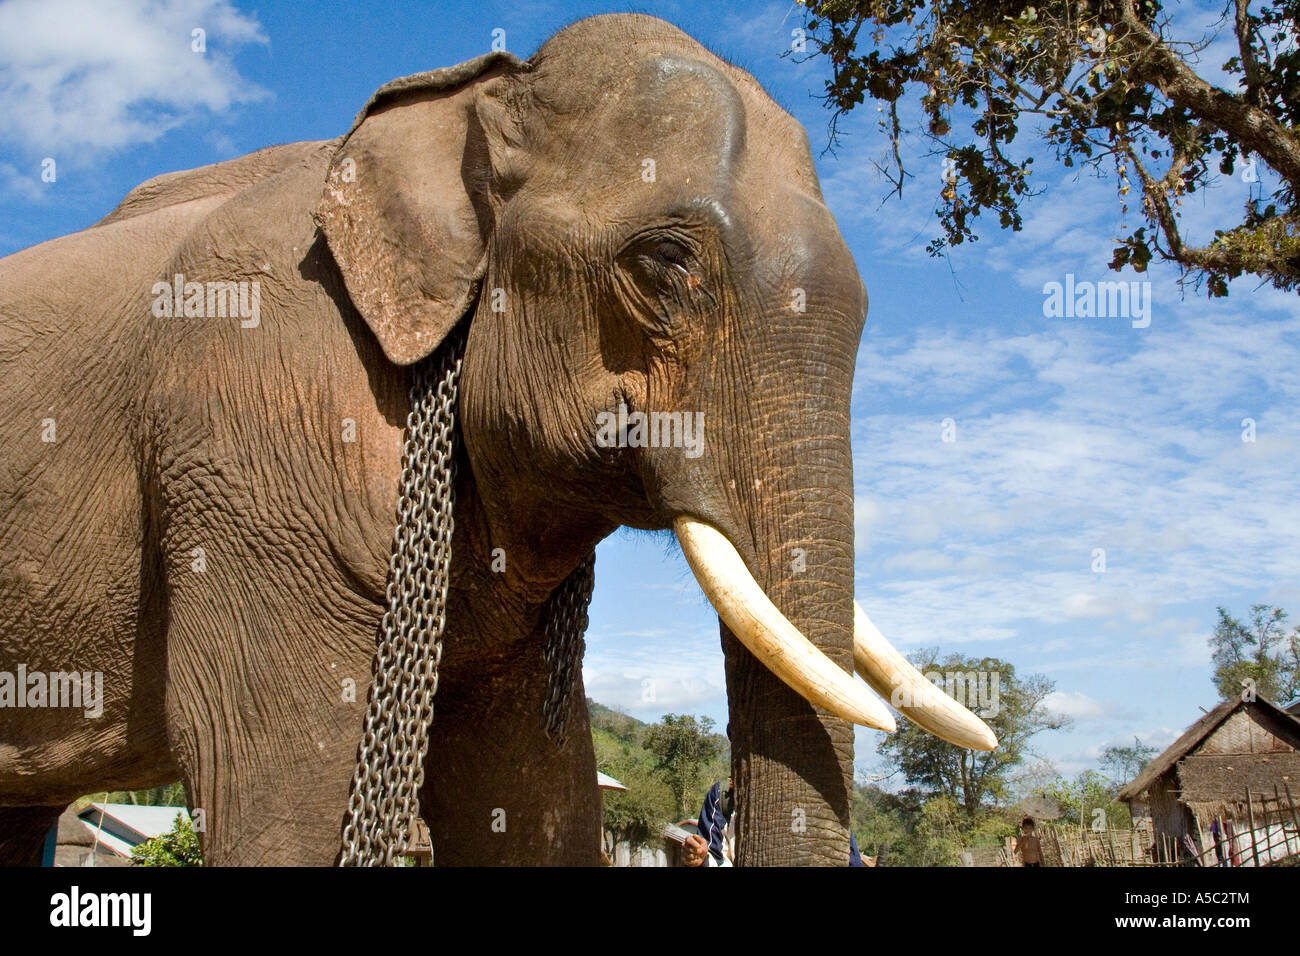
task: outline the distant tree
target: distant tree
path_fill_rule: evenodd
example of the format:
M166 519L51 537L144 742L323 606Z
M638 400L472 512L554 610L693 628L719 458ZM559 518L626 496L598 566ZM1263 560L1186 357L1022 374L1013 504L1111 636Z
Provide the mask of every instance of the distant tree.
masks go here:
M200 842L187 813L179 812L172 828L168 832L147 840L133 848L131 861L133 865L152 867L179 866L202 866Z
M1286 702L1300 694L1300 628L1286 633L1287 612L1281 608L1256 603L1250 607L1250 619L1247 625L1229 615L1223 607L1216 608L1220 620L1208 642L1213 652L1215 686L1224 699L1236 697L1252 685L1256 694L1277 702Z
M1290 291L1300 285L1300 234L1295 200L1300 181L1300 49L1300 0L1224 3L1224 13L1208 37L1177 37L1167 5L1153 0L852 0L800 0L807 9L808 52L826 56L832 69L825 96L836 120L871 97L880 104L881 127L891 146L891 158L882 169L900 195L908 173L901 146L916 135L945 157L947 176L932 176L943 235L930 244L931 254L977 238L975 220L987 210L1001 227L1019 231L1034 158L1018 137L1023 125L1041 135L1046 152L1064 167L1114 168L1121 213L1140 197L1138 225L1121 224L1110 266L1144 271L1154 256L1175 263L1215 295L1227 295L1226 279L1249 273ZM1228 175L1244 163L1243 180L1263 183L1254 158L1277 174L1279 187L1266 199L1261 187L1251 187L1240 219L1221 221L1212 241L1198 247L1185 240L1180 221L1183 198L1210 184L1215 170ZM1225 63L1198 60L1224 32L1235 50ZM1231 81L1216 87L1197 72L1221 66Z
M1054 683L1039 674L1017 679L1013 664L996 658L968 658L953 654L940 662L934 649L913 654L913 662L922 673L950 675L963 675L967 679L980 674L990 692L996 687L996 696L971 707L981 714L999 739L999 747L990 752L966 750L947 743L904 718L899 720L899 732L883 737L877 750L909 783L927 793L945 795L973 821L985 803L1006 797L1012 771L1029 755L1029 741L1040 732L1068 727L1069 718L1049 711L1043 704L1054 688Z
M1010 791L1008 799L1013 801L1040 792L1042 788L1053 784L1061 775L1055 763L1049 759L1043 758L1022 764L1010 779Z
M1061 778L1049 785L1039 789L1039 793L1055 802L1062 812L1062 821L1066 824L1101 831L1131 827L1131 816L1127 806L1116 799L1117 788L1110 780L1095 771L1088 770L1081 773L1072 780Z
M705 785L710 782L708 771L712 763L722 750L721 739L712 732L713 722L711 718L669 714L646 730L643 739L643 746L656 757L655 769L662 774L674 797L678 813L684 817L695 815L702 799Z
M108 803L126 803L143 806L186 807L186 796L183 783L177 782L168 785L135 791L117 791L108 793L103 800Z
M914 866L959 865L961 851L968 847L1000 846L1007 837L1014 835L1018 828L1005 812L988 806L973 816L967 814L950 796L909 790L893 794L874 786L856 786L851 820L860 850L865 854L885 853L878 866Z
M643 845L654 841L665 825L674 821L676 804L675 797L665 781L648 762L642 760L633 752L625 752L617 756L598 762L598 768L628 787L626 791L603 791L603 825L619 840L626 840L635 845Z
M977 847L1004 846L1006 839L1013 837L1019 833L1019 820L1013 818L1014 814L1009 814L1004 811L996 811L985 814L966 831L966 847Z
M851 817L852 829L861 853L874 856L885 850L885 862L889 865L905 865L905 852L910 830L908 817L899 798L873 786L855 786Z
M1135 735L1133 747L1108 746L1103 749L1099 762L1101 767L1108 772L1112 781L1121 786L1138 775L1149 761L1161 751L1158 747L1142 743Z
M925 801L917 820L907 852L906 866L957 866L961 864L960 854L966 843L966 832L971 825L970 817L958 803L949 794L940 794Z

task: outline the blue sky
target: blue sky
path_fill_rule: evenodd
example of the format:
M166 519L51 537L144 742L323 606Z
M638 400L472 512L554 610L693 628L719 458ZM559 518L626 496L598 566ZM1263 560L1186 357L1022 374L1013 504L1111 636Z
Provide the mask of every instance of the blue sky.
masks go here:
M1238 280L1225 301L1181 292L1173 269L1158 267L1142 278L1151 282L1151 325L1136 329L1127 318L1046 318L1044 283L1109 280L1110 239L1122 223L1113 179L1068 175L1039 158L1040 195L1027 205L1021 234L991 233L943 261L925 254L942 180L940 157L909 154L917 180L882 206L887 187L872 168L887 150L870 103L841 124L842 143L825 155L828 115L818 100L825 65L781 59L803 17L789 2L646 5L446 3L232 3L203 0L114 3L9 1L0 5L0 255L92 224L145 177L229 158L270 144L340 135L373 90L393 77L462 61L489 50L494 29L504 29L507 48L525 58L551 33L582 14L628 9L662 15L753 74L809 131L823 187L868 287L872 304L857 361L853 408L858 597L895 646L997 656L1057 682L1050 706L1075 717L1072 730L1039 738L1040 756L1068 774L1093 766L1101 747L1139 737L1162 746L1215 701L1207 641L1219 603L1243 615L1251 602L1278 603L1300 614L1300 513L1293 467L1300 441L1300 314L1296 297ZM621 532L600 546L585 673L589 695L651 721L665 712L695 712L726 724L723 664L714 617L670 538ZM1234 175L1187 199L1183 213L1194 238L1237 214L1252 187ZM1200 36L1215 18L1208 8L1186 3L1176 16L1186 38ZM875 732L859 730L857 766L864 779L879 774ZM1207 76L1229 56L1220 37L1202 57ZM206 53L191 52L193 28L206 30ZM55 159L56 181L40 178L44 159ZM1255 421L1255 442L1242 441L1244 418ZM1105 573L1092 570L1097 548L1105 549ZM943 442L943 420L952 419L956 441Z

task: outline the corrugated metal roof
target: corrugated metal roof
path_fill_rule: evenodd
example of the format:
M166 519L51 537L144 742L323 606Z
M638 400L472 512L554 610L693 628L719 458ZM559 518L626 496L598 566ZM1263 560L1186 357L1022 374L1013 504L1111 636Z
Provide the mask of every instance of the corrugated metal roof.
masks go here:
M158 836L171 830L178 814L185 814L184 808L170 807L139 806L130 804L103 804L93 803L78 815L94 829L98 826L101 809L105 815L104 829L112 828L120 833L123 825L141 836L142 840ZM117 821L118 826L113 826L111 821Z
M597 770L597 778L598 788L619 791L625 791L629 789L616 779Z
M120 856L129 858L134 845L106 830L101 830L96 833L93 825L86 823L87 827L92 831L92 840L96 838L99 845L107 847L115 853Z

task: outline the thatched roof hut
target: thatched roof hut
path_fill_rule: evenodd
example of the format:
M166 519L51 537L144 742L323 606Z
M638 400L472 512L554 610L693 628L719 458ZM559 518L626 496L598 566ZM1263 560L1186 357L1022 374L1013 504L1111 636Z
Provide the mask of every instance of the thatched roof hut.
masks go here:
M59 816L57 823L56 845L53 865L59 867L99 866L130 866L130 861L105 842L97 839L95 830L76 811L69 809Z
M1053 800L1047 797L1035 794L1024 798L1012 808L1012 814L1019 818L1028 817L1038 822L1049 822L1063 818L1063 812L1058 804Z
M1300 720L1265 698L1251 700L1231 699L1222 702L1190 726L1172 745L1154 759L1117 796L1128 804L1135 817L1144 803L1149 809L1157 844L1157 859L1184 852L1189 840L1203 849L1213 821L1245 820L1250 812L1246 794L1272 796L1288 787L1300 800Z

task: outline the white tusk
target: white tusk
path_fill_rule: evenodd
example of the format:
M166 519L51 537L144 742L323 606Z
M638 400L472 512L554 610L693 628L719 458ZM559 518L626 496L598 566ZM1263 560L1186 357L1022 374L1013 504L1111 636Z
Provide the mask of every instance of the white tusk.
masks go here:
M854 652L855 669L876 692L894 704L906 716L922 728L959 747L990 752L998 746L997 738L983 721L929 681L886 640L855 601Z
M691 569L709 601L732 633L763 665L806 700L854 723L892 732L898 726L889 711L846 671L829 659L787 619L760 588L733 545L712 525L681 515L674 520L674 530Z

